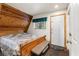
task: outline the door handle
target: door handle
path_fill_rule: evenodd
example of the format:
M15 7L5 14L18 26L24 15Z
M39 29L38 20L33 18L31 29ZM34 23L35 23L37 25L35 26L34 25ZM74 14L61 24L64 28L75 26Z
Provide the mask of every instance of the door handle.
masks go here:
M72 42L70 41L68 41L66 42L72 44Z
M71 32L70 34L69 32L69 36L72 36Z

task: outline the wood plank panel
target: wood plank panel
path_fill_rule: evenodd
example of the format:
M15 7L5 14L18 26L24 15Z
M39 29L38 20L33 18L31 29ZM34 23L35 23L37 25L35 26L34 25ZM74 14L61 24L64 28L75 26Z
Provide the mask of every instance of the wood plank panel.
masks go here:
M1 29L0 30L4 32L3 33L5 32L6 35L8 31L9 32L11 33L11 31L14 32L21 32L19 31L23 32L21 31L26 32L27 32L31 21L32 20L32 16L26 13L24 13L24 12L17 9L13 7L3 3L0 3L0 27ZM2 35L3 35L3 34L2 33Z

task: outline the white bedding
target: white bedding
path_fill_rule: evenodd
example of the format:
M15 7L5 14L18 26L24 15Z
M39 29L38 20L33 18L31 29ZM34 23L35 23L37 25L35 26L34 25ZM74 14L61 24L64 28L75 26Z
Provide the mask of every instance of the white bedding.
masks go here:
M12 49L15 50L19 50L20 48L19 49L20 44L25 43L23 42L27 42L31 40L32 40L31 35L29 34L18 34L15 36L14 37L11 33L11 35L5 36L0 37L0 43L7 46Z
M20 50L19 49L20 44L27 43L28 43L33 40L38 39L36 38L41 37L35 34L34 35L26 33L21 33L14 36L13 34L12 34L5 36L0 37L0 43L5 45L12 49Z
M24 44L25 42L26 44L44 35L37 35L37 34L20 33L16 35L13 35L14 34L6 35L6 36L2 36L2 37L0 37L0 47L4 50L3 52L6 55L17 55L17 52L20 51L20 44ZM5 51L5 52L4 52Z

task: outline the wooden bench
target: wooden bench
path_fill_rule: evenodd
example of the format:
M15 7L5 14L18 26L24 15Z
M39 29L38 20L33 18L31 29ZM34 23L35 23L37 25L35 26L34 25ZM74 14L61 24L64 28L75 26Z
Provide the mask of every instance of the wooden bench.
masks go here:
M49 42L47 41L43 41L42 43L36 46L32 49L32 53L36 55L40 55L40 54L45 52L47 50Z

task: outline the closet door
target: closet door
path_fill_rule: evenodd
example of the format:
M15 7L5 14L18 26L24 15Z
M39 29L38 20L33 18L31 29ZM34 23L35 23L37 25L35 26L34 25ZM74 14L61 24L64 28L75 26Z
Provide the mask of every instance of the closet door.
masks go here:
M64 47L64 15L61 15L57 16L51 17L51 43L55 45L62 46Z

